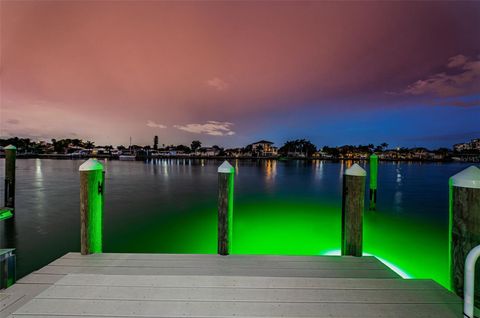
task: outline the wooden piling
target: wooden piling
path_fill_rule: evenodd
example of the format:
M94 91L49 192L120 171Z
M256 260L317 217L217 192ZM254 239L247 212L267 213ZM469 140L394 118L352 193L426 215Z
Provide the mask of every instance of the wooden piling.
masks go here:
M233 219L233 202L234 180L234 168L226 160L218 167L218 254L223 255L230 255L232 247Z
M362 256L363 232L363 215L364 205L365 187L366 171L357 164L355 164L345 171L343 178L342 212L342 234L341 255Z
M15 184L16 150L16 146L10 145L4 148L5 154L5 178L4 197L5 207L7 208L14 209L15 205Z
M104 179L103 166L97 159L89 159L79 167L80 175L80 207L81 229L81 255L97 253L102 253L103 212L104 200Z
M378 157L375 153L370 156L370 163L369 168L370 166L369 183L369 210L376 210L377 192L377 187L378 165Z
M464 279L464 267L467 254L475 247L480 244L480 169L474 166L470 167L451 177L449 181L450 209L450 269L452 289L458 296L463 297ZM477 266L475 277L475 306L480 308L480 266Z

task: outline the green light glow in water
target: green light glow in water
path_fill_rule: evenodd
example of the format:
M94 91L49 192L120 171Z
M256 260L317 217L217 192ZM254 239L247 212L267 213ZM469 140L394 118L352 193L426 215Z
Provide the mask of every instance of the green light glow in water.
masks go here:
M231 254L326 255L340 249L341 239L341 204L333 203L321 203L304 197L300 200L256 199L237 198L235 208L235 219L233 237L235 244ZM448 289L449 285L447 243L448 245L448 234L440 225L422 220L407 220L384 211L366 211L364 218L364 253L374 255L406 277L419 278L432 278ZM217 223L214 202L198 207L197 212L189 212L180 219L173 214L159 223L151 222L148 228L134 234L138 241L151 243L142 247L142 252L187 253L216 253L217 235ZM113 252L126 252L130 250L140 252L133 241L126 234L123 240L115 236L117 248L107 248Z

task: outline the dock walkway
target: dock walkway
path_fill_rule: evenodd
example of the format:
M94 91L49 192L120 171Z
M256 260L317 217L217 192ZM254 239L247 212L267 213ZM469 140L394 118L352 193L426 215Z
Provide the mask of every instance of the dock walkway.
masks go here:
M374 257L305 256L207 255L173 254L96 254L85 256L75 253L69 253L46 266L19 280L16 284L0 293L0 317L88 317L92 318L119 317L324 317L462 317L462 304L459 298L431 280L404 280Z

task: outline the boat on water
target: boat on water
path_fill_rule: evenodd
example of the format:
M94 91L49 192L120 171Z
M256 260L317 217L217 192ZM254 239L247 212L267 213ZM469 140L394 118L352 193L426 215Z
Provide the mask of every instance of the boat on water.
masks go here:
M132 152L132 139L130 136L130 144L128 150L123 150L119 155L119 160L124 161L132 161L136 160L136 154L133 150Z
M119 160L124 161L132 161L136 160L136 154L130 150L126 151L122 151L119 155Z

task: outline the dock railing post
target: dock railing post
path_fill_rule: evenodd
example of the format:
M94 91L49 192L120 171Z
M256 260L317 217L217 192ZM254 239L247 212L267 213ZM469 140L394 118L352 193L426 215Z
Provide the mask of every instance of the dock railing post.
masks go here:
M16 146L10 145L4 148L5 154L5 177L4 198L5 208L15 209L15 180L16 158Z
M364 204L366 171L357 164L355 164L345 171L343 178L342 211L342 232L341 255L362 256L363 234L363 216Z
M81 229L81 254L84 255L102 252L103 213L104 201L104 173L103 165L96 159L89 159L79 167L80 175L80 207Z
M234 167L229 164L228 161L224 161L218 168L218 254L223 255L230 255L232 248L233 224L233 204L234 182Z
M463 297L464 287L465 263L468 254L472 249L480 244L480 169L474 166L470 166L449 179L450 241L450 270L452 289L458 296ZM478 270L475 276L475 288L476 290L474 303L478 307L480 304L480 273Z
M376 210L377 192L377 187L378 165L378 157L375 153L370 156L369 162L370 162L369 166L370 170L369 179L369 210Z

